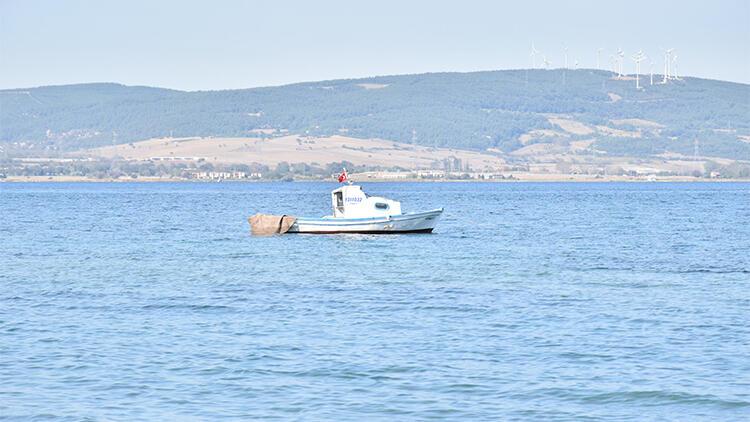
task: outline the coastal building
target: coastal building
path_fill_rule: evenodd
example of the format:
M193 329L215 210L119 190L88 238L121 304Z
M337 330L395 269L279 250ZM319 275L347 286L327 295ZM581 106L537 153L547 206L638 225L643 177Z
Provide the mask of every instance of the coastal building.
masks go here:
M199 171L191 173L192 178L200 180L239 180L251 178L260 178L260 173L251 173L249 176L247 172L239 171Z
M177 161L188 162L199 161L203 159L202 157L189 157L167 156L158 156L156 157L150 157L149 160L152 161L173 161L171 162Z

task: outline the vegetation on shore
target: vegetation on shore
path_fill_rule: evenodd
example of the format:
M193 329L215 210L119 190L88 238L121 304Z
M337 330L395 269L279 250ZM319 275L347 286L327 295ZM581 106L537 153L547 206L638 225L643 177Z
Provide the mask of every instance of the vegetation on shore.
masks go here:
M257 163L244 164L212 163L204 160L195 163L175 162L156 162L148 160L139 161L112 159L64 159L51 161L43 160L0 160L0 178L11 176L69 176L99 179L175 178L186 179L221 179L270 180L292 180L296 178L316 179L323 180L341 172L343 167L352 172L370 172L374 171L391 172L402 172L408 170L397 167L386 168L374 166L359 166L346 161L329 163L324 166L306 164L281 162L274 167Z
M459 167L428 171L420 171L407 168L358 165L345 161L328 163L323 165L281 162L274 166L257 163L244 164L230 163L213 163L203 160L196 162L157 162L149 160L138 161L117 159L86 159L32 160L6 159L0 161L0 180L13 176L32 177L74 177L95 180L136 180L146 178L193 180L253 180L280 181L303 180L329 180L344 168L352 173L369 174L371 178L389 179L398 177L423 180L498 180L513 179L522 174L541 176L553 174L562 177L569 175L590 176L599 178L608 176L649 177L684 177L720 179L750 179L750 163L731 162L727 164L711 161L704 163L704 170L674 172L664 171L653 174L643 174L615 165L574 169L569 163L559 163L551 169L539 171L524 165L513 165L495 172L477 172Z

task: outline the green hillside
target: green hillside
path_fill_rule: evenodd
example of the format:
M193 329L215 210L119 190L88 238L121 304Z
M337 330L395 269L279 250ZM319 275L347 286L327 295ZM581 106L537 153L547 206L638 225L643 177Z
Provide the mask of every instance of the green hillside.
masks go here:
M621 119L643 119L663 125L657 130L644 130L639 138L621 137L616 133L588 135L569 134L565 140L595 139L594 149L613 155L653 155L667 151L691 155L698 139L702 155L750 160L750 125L750 85L694 78L687 78L664 85L649 85L648 77L642 78L643 90L636 90L634 80L618 80L608 71L558 70L515 70L466 73L441 73L305 83L276 87L221 91L189 92L112 84L90 84L7 90L0 91L0 143L36 149L57 149L68 151L86 147L129 142L160 136L257 136L257 129L287 130L291 133L326 135L341 133L356 137L376 137L409 143L481 150L492 148L510 152L522 147L518 137L534 129L555 129L548 119L551 114L566 115L571 119L590 125L614 126L611 121ZM635 130L622 122L616 129Z

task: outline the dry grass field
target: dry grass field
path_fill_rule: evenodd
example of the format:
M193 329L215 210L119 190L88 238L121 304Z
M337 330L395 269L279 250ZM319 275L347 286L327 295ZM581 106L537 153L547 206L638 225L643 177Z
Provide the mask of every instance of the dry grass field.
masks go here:
M281 162L295 163L299 162L325 164L333 162L348 161L358 165L392 167L396 166L408 169L419 169L442 168L442 160L457 158L475 170L495 170L503 167L504 162L500 157L487 153L460 150L424 147L377 139L362 139L340 136L319 138L290 135L276 138L170 138L152 139L134 143L103 147L81 151L79 155L110 158L119 157L130 160L167 159L187 158L192 160L203 159L210 162L231 163L257 163L269 165L275 165Z
M133 160L206 162L229 164L262 164L274 167L280 162L309 164L323 167L330 163L346 161L359 165L389 169L400 168L406 170L443 170L447 159L455 172L454 160L460 159L462 171L467 164L473 172L514 172L519 179L546 180L558 179L571 180L568 176L573 175L580 179L586 174L610 177L615 174L653 175L657 174L690 175L704 172L707 160L723 165L730 165L734 160L711 157L689 157L673 153L647 158L620 156L609 156L597 150L594 143L597 135L611 133L624 137L640 137L642 131L660 131L659 123L636 119L611 121L612 126L636 127L636 131L604 126L588 126L571 119L556 117L548 120L559 129L534 130L518 136L524 146L508 154L498 149L491 149L483 152L419 146L380 139L362 139L345 136L313 137L294 135L267 137L225 138L221 137L161 138L85 150L72 154L78 158L85 157ZM571 134L591 134L591 139L571 140ZM525 175L518 174L522 168Z

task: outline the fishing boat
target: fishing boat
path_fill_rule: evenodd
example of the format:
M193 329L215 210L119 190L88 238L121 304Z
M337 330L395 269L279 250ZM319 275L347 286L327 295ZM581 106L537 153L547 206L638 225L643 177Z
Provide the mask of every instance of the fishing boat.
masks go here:
M376 234L431 233L443 211L443 208L413 213L402 213L400 202L386 198L366 195L361 186L349 183L332 191L331 198L333 211L332 215L319 218L299 218L291 216L271 216L259 214L250 218L250 223L254 234L305 233L316 234L351 233ZM346 171L339 177L339 181L347 181Z

